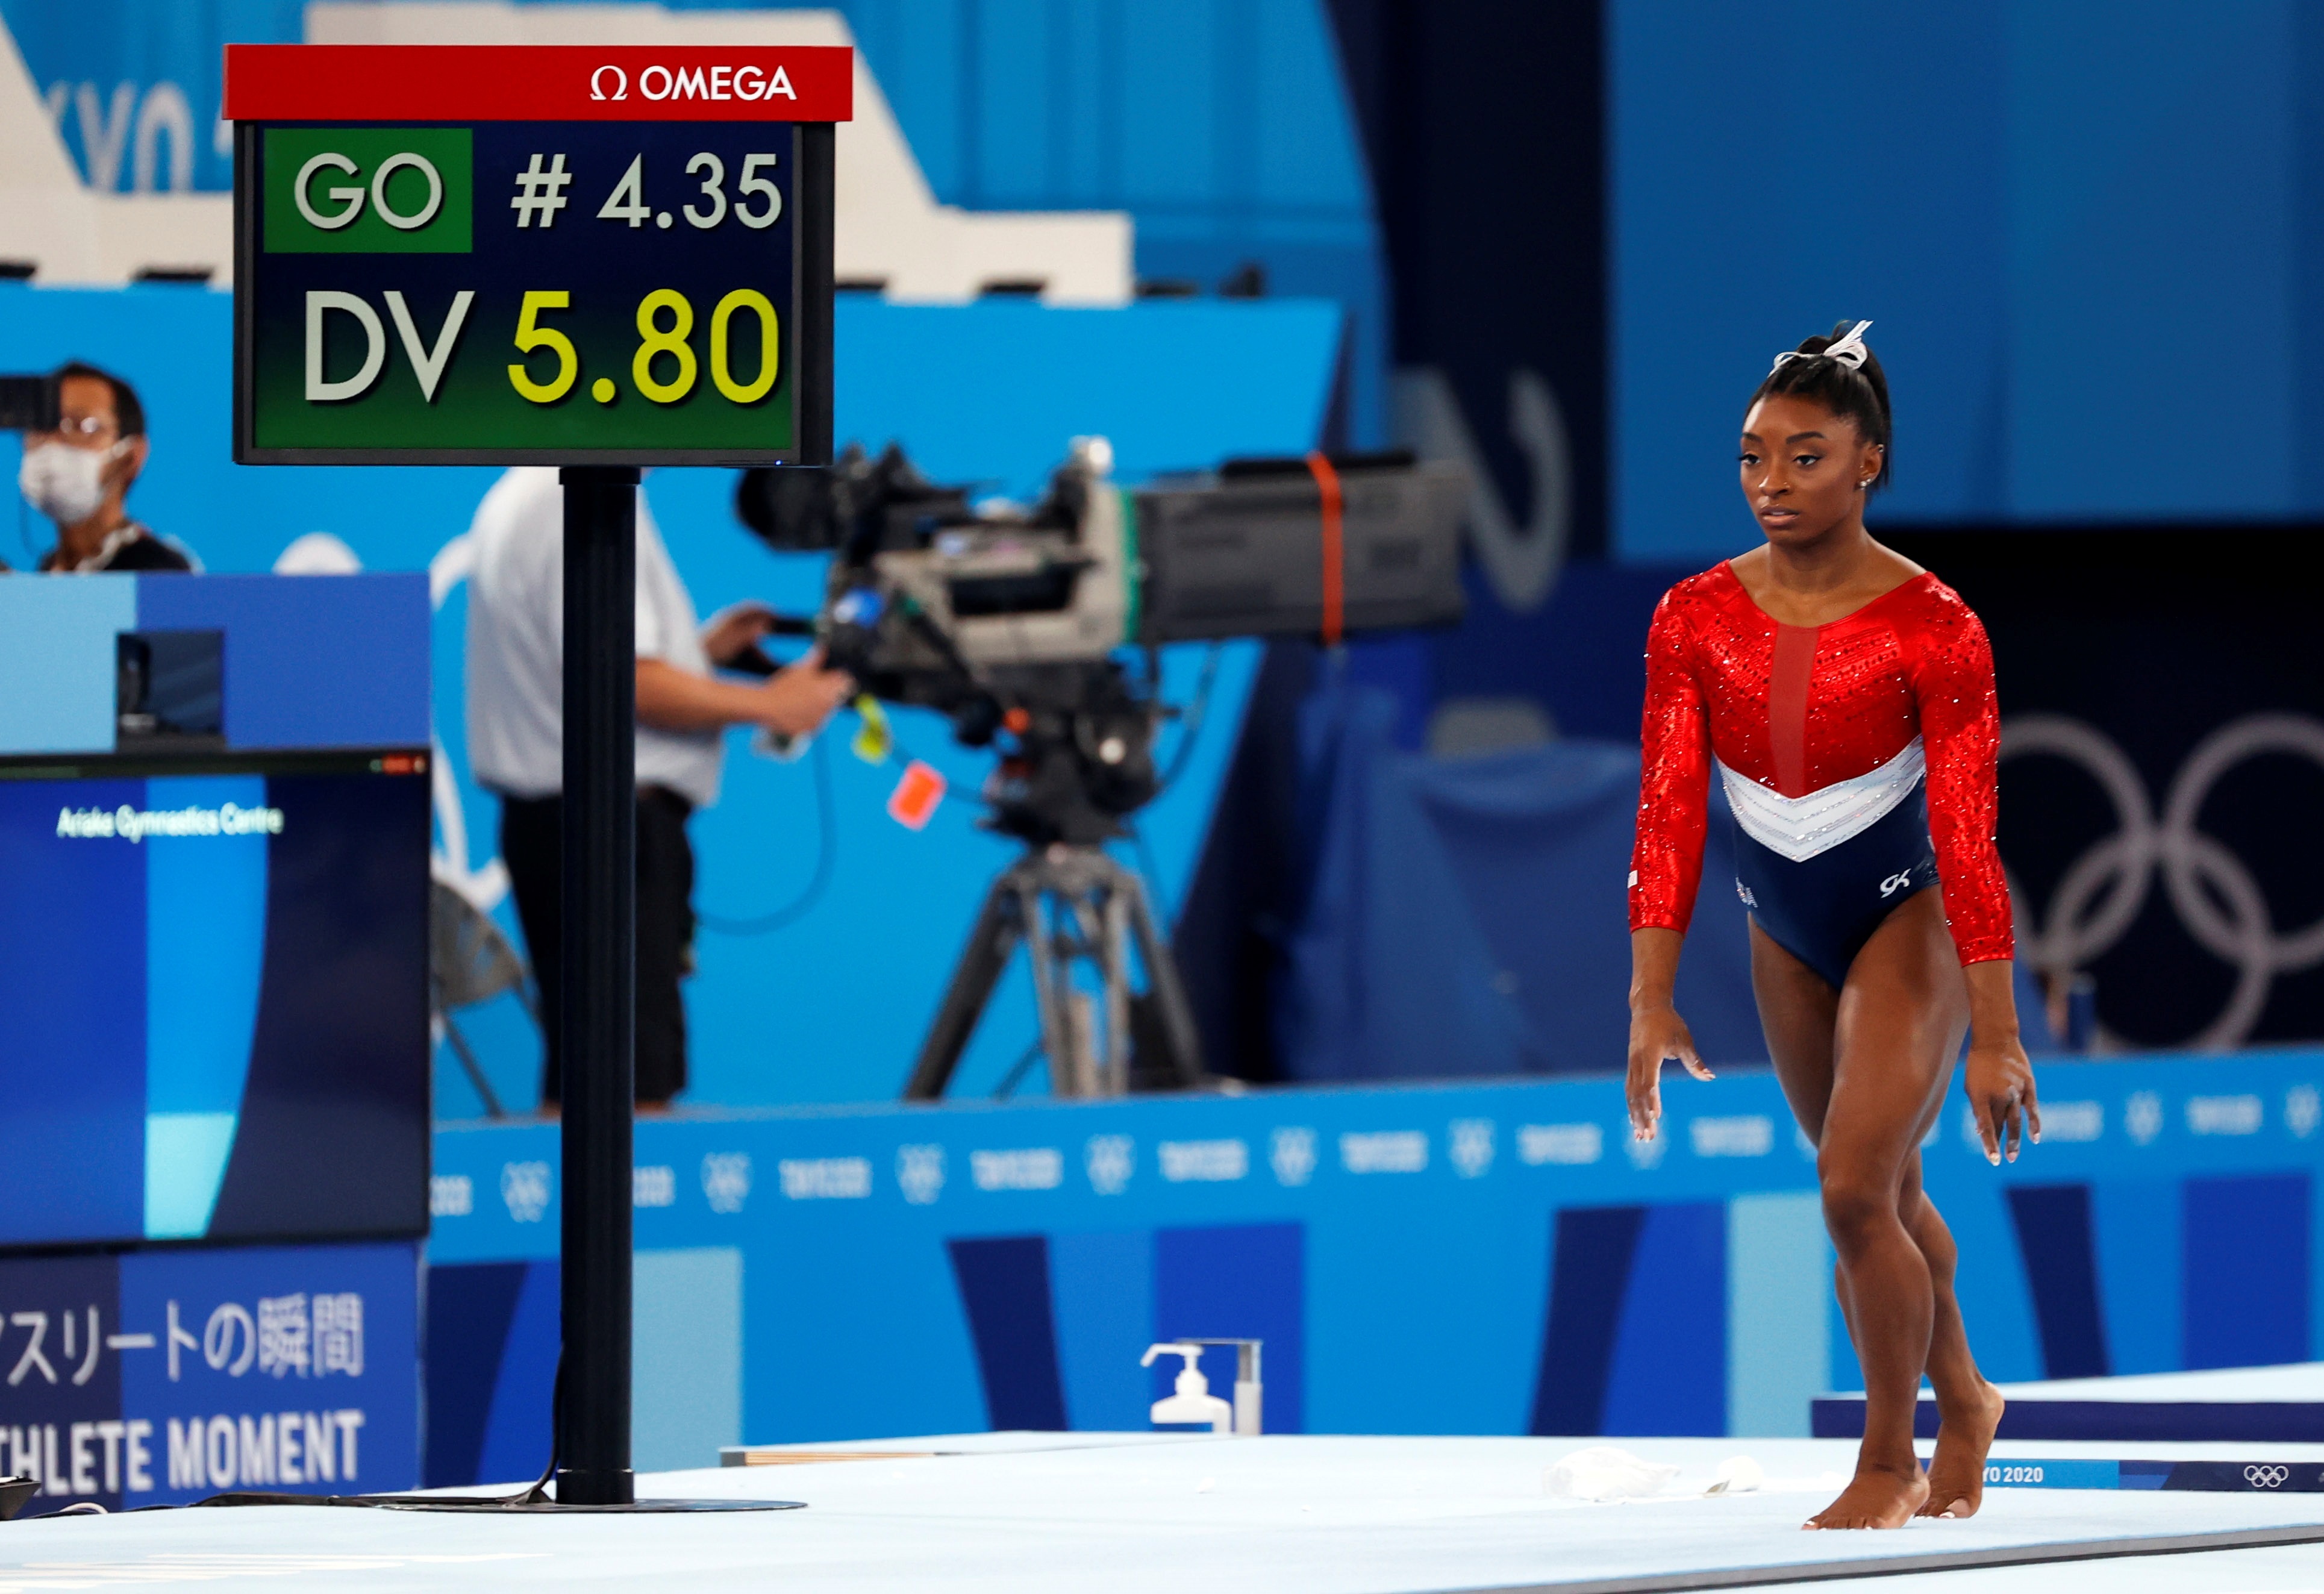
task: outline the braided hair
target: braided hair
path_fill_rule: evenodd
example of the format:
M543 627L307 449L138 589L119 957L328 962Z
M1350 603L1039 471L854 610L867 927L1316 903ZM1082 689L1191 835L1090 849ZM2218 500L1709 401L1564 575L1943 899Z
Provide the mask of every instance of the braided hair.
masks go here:
M1747 410L1769 395L1795 395L1813 401L1835 415L1851 419L1864 442L1881 447L1881 468L1867 491L1875 492L1888 484L1891 428L1888 388L1879 362L1859 337L1850 338L1850 334L1871 323L1841 318L1828 336L1811 336L1778 359L1750 396ZM1827 355L1827 351L1846 341L1851 344L1849 354L1861 353L1860 364Z

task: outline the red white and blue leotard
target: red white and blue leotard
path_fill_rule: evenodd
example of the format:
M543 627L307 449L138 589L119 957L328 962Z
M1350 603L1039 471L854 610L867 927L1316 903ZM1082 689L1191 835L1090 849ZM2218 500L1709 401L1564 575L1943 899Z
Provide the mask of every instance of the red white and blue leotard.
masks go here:
M1839 987L1856 954L1887 914L1919 889L1936 883L1962 964L2012 957L2011 907L1996 842L1998 727L1990 648L1982 624L1954 591L1925 572L1842 619L1813 629L1780 624L1756 604L1727 563L1674 586L1657 606L1647 642L1641 798L1629 894L1631 927L1687 928L1700 880L1711 769L1715 763L1736 825L1738 891L1764 931Z

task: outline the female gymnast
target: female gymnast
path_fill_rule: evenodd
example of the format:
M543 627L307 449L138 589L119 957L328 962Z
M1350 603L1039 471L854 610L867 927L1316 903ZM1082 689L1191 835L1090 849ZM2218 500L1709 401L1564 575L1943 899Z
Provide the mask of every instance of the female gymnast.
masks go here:
M1697 1079L1711 1078L1674 1003L1674 981L1701 873L1710 778L1714 762L1736 824L1737 888L1749 913L1754 990L1775 1070L1800 1126L1815 1146L1824 1217L1837 1252L1836 1289L1867 1382L1867 1422L1855 1478L1808 1528L1899 1527L1914 1516L1968 1516L1980 1506L1985 1460L2005 1402L1975 1365L1953 1292L1956 1245L1923 1189L1919 1146L1939 1113L1967 1029L1967 1088L1989 1162L2016 1158L2022 1132L2040 1139L2038 1103L2013 1003L2011 908L1996 844L1997 726L1990 647L1977 616L1937 577L1871 539L1863 522L1866 499L1888 478L1887 384L1862 336L1870 322L1845 323L1778 357L1746 409L1740 484L1766 543L1675 585L1658 604L1648 637L1641 801L1629 900L1634 954L1627 1096L1635 1136L1657 1133L1662 1063L1675 1058ZM1923 1372L1933 1386L1941 1430L1925 1478L1913 1449L1913 1416Z

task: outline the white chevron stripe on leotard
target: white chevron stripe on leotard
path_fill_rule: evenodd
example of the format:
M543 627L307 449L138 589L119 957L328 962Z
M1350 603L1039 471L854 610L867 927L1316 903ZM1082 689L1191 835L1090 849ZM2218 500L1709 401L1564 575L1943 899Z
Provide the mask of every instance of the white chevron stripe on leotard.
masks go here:
M1924 776L1925 758L1922 739L1916 735L1899 753L1876 769L1797 797L1788 797L1744 777L1720 761L1718 766L1730 808L1747 834L1792 862L1803 861L1856 836L1886 815L1913 791Z

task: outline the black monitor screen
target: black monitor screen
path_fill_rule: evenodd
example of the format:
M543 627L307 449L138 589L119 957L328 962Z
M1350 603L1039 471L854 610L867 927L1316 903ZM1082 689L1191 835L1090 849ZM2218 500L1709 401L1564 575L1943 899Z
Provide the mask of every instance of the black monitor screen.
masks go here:
M0 1246L98 1240L315 1238L424 1232L429 1115L427 947L429 787L425 753L397 751L169 760L8 760L0 764L0 1166L9 1169L11 1199L0 1204Z

